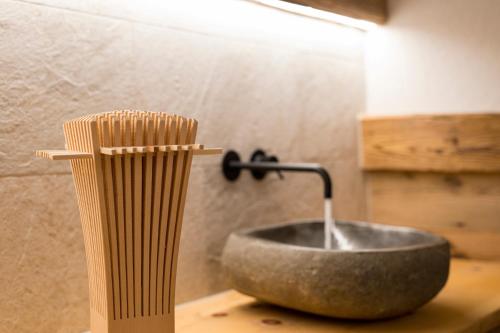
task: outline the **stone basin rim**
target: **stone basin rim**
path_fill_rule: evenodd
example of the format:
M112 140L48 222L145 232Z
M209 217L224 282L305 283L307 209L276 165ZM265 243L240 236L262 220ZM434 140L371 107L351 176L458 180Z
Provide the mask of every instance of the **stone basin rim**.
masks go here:
M345 254L366 253L364 254L377 253L386 253L419 250L447 244L449 244L448 240L440 236L433 233L405 226L399 226L389 225L360 221L348 221L336 220L336 223L343 225L354 225L384 231L391 231L424 235L427 239L420 244L404 246L380 248L374 247L375 248L341 249L326 249L318 247L305 246L293 244L267 239L256 235L257 232L293 226L294 225L312 224L314 223L323 224L323 221L319 219L307 219L305 220L295 220L291 222L287 222L263 226L253 227L235 231L232 234L239 237L243 237L271 246L287 247L291 249L315 252L323 252Z

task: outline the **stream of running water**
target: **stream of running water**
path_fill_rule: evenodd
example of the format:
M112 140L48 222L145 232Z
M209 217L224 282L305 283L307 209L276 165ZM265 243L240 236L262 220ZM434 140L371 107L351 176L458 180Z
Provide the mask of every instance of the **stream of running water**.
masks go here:
M324 241L324 245L325 249L332 249L333 245L333 241L335 241L337 248L342 250L347 249L351 249L352 247L350 243L337 227L337 226L333 217L332 208L332 198L326 198L324 202L324 235L325 233Z

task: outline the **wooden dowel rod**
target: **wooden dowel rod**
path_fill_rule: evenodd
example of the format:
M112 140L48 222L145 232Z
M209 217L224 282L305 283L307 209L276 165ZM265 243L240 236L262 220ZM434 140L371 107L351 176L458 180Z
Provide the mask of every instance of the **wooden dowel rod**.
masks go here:
M62 160L83 159L87 159L92 158L92 154L90 153L76 151L66 150L39 150L35 151L35 156L52 160Z
M215 155L222 154L223 152L223 148L203 148L205 149L193 150L193 155Z

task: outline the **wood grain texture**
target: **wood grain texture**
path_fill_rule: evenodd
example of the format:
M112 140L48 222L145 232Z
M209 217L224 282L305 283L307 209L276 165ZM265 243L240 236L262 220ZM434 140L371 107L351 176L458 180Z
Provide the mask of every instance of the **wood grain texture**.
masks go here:
M500 114L457 114L453 115L435 115L372 117L364 117L361 121L361 151L363 168L369 171L367 179L367 192L369 219L374 222L409 226L425 229L442 235L449 239L455 256L486 259L500 259Z
M284 0L289 2L307 6L335 13L341 15L351 17L356 19L365 20L381 24L386 22L388 17L387 4L387 0Z
M367 190L369 210L369 220L378 223L401 225L424 229L440 234L449 239L452 244L454 255L472 258L495 259L500 259L500 174L469 173L459 174L395 172L371 172L367 178Z
M361 161L363 169L368 170L430 171L449 172L500 172L500 113L486 113L482 114L427 115L409 116L367 117L361 118Z
M264 332L311 333L341 333L346 332L369 333L379 332L432 333L485 333L500 325L500 265L496 263L453 259L451 265L450 278L442 292L431 302L412 314L391 320L367 322L346 321L314 316L261 303L250 297L231 291L209 297L177 307L176 333L223 333L227 332L250 333Z

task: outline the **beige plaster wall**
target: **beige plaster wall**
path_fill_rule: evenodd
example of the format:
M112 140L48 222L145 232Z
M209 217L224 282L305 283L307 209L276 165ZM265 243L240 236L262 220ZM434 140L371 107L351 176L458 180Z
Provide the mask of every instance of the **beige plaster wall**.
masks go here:
M0 0L0 332L75 333L88 329L87 280L82 238L71 174L67 163L35 160L31 154L35 148L63 148L62 122L80 115L122 108L168 111L198 118L200 122L199 142L240 150L245 158L257 147L267 149L285 161L320 162L332 172L335 185L335 208L338 219L364 219L365 211L362 179L356 160L356 115L364 110L363 50L364 34L356 30L277 11L248 2L231 0L197 1L200 10L192 10L193 1L155 1L73 1L51 0L29 1ZM322 192L319 177L287 175L283 182L273 175L263 182L255 182L245 173L237 183L228 183L221 177L219 157L208 157L195 161L188 195L180 256L177 301L182 302L227 288L218 261L228 232L236 229L322 215Z
M488 112L500 110L500 42L500 1L494 0L393 0L389 2L390 18L387 24L368 33L366 39L367 114L442 113L473 112Z

